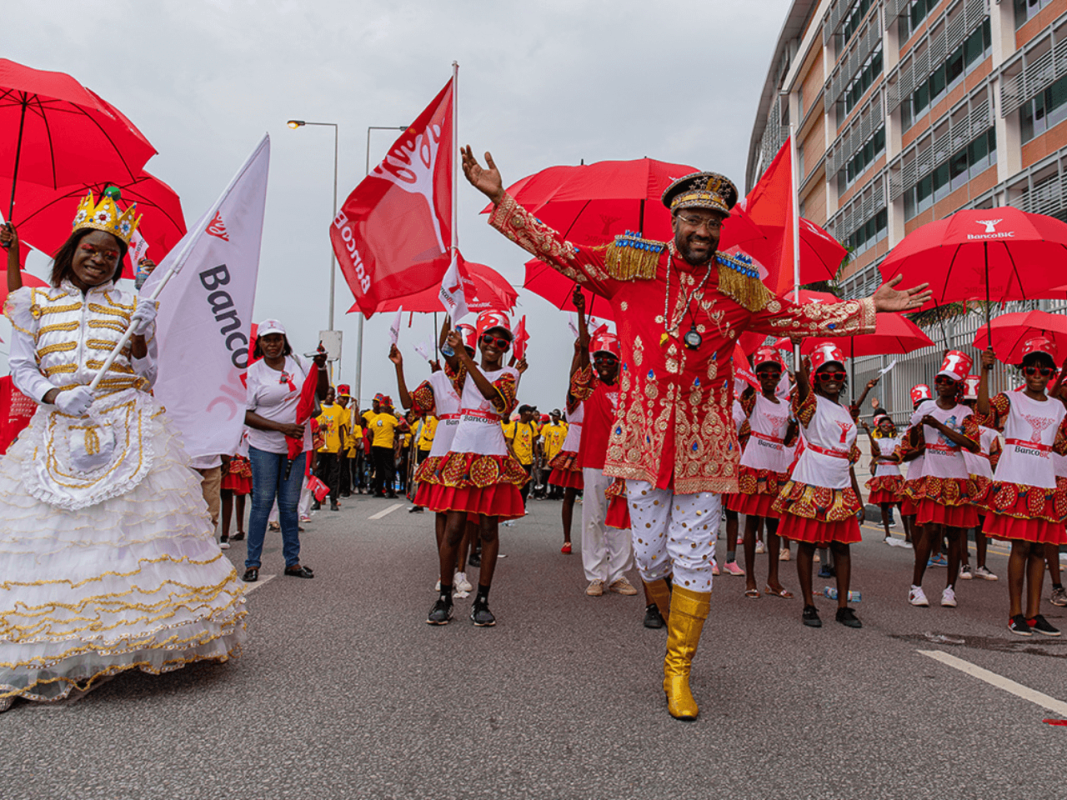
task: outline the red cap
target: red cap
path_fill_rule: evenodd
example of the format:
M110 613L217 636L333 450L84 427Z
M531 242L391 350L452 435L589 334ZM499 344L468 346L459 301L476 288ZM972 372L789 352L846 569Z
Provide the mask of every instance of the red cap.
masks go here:
M1054 364L1057 362L1057 349L1054 343L1045 337L1035 337L1025 341L1020 352L1023 359L1027 356L1033 353L1045 353L1051 358Z
M337 390L336 392L338 397L350 397L350 386L346 384L341 384L337 386Z
M816 347L811 356L812 368L813 372L817 370L826 363L835 362L845 365L844 356L841 350L831 343L822 343Z
M974 375L967 375L964 379L964 391L963 400L977 400L977 396L978 386L980 382L980 376Z
M756 350L753 359L754 368L758 368L761 364L768 363L775 363L784 370L784 361L780 353L776 348L768 347L761 347Z
M477 338L481 338L482 334L491 329L500 329L505 332L508 339L513 341L514 337L507 314L497 310L487 310L478 315L477 322Z
M913 405L925 400L932 399L932 393L928 385L920 384L913 387L910 392L911 401Z
M592 354L603 353L609 354L617 358L621 358L621 352L618 337L614 334L604 330L593 337L590 348Z
M974 360L968 355L960 351L950 350L945 355L941 370L937 374L937 376L946 376L955 381L963 381L969 373Z

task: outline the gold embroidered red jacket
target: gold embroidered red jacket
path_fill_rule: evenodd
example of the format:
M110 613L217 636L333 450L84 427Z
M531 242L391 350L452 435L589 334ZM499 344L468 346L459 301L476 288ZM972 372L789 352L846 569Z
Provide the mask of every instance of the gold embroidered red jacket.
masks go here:
M536 257L611 303L621 345L620 394L603 473L609 476L645 481L676 493L736 492L740 452L732 418L732 367L730 359L738 336L748 330L780 337L792 334L823 337L873 332L876 317L872 299L797 306L783 299L769 296L757 277L744 277L746 262L723 258L713 270L702 290L696 291L703 272L694 277L693 268L673 252L673 245L623 237L603 248L578 248L506 196L490 216L490 224ZM687 349L681 338L693 323L703 341L695 351ZM664 305L668 263L672 272L666 307L674 329L665 337ZM690 313L686 313L685 294L691 294Z

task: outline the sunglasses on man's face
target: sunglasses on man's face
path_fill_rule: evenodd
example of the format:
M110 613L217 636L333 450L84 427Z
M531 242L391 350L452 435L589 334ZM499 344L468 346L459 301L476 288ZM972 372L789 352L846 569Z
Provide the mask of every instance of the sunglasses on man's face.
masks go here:
M481 339L482 343L488 346L494 346L498 349L504 351L508 350L510 346L510 341L507 339L495 336L491 334L484 334Z
M843 381L846 377L846 373L843 371L822 371L816 373L817 380L826 381Z
M958 382L947 376L936 376L934 382L938 385L950 384L954 384Z
M1029 377L1033 377L1039 375L1046 378L1050 378L1055 372L1054 368L1031 366L1023 367L1024 374Z
M756 372L757 377L762 378L771 378L778 379L782 375L780 370L765 369L767 370L760 370Z

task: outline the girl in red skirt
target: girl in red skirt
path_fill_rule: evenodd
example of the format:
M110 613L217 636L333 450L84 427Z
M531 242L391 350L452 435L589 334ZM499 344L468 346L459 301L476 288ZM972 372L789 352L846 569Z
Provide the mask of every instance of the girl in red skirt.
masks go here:
M1033 631L1056 637L1060 634L1039 612L1045 565L1045 544L1067 544L1067 534L1056 506L1056 478L1051 453L1067 454L1067 410L1060 400L1046 395L1046 388L1055 374L1056 349L1048 339L1037 337L1025 342L1022 349L1022 366L1025 382L1022 390L999 394L990 400L988 390L989 378L995 359L992 350L983 352L976 411L981 423L1004 433L1005 443L986 502L987 513L984 527L985 535L1012 542L1008 570L1010 631L1029 637ZM1026 589L1025 615L1023 604L1024 584Z
M453 616L451 583L458 550L462 541L468 514L478 514L481 546L479 584L470 617L476 627L494 626L495 618L488 607L488 596L499 550L498 522L524 516L524 506L519 490L528 478L521 464L509 453L501 425L515 407L518 370L502 364L514 338L506 316L497 311L486 311L479 316L477 342L482 357L480 368L464 348L462 337L455 330L448 335L448 346L458 355L460 368L465 373L462 386L459 423L449 452L440 469L441 481L432 486L426 503L430 509L447 515L444 539L439 547L441 579L440 594L427 619L429 624L446 625Z
M903 480L900 472L898 451L901 441L894 424L888 414L884 413L877 417L876 428L877 433L872 431L865 421L861 423L870 440L874 475L865 485L869 492L868 503L880 506L886 542L890 544L896 543L890 534L889 523L892 506L900 506L902 498ZM902 522L905 527L906 538L909 531L902 513Z
M243 435L238 454L231 456L228 462L223 463L223 475L220 486L222 529L220 539L220 548L227 549L231 542L245 539L244 521L245 498L251 494L252 484L251 466L247 456L247 441ZM234 506L236 506L236 533L231 537L230 532Z
M768 578L764 592L786 599L794 597L782 585L779 579L779 538L777 534L780 514L771 507L788 479L788 471L793 452L786 444L796 436L796 423L790 421L789 406L778 397L777 390L785 366L777 349L763 347L756 351L753 362L756 376L760 384L759 394L751 386L745 390L740 401L745 417L740 433L746 440L739 467L739 492L727 496L727 509L746 516L744 542L746 581L745 597L756 598L760 597L755 574L756 536L764 519L767 527Z
M917 508L911 492L921 478L925 456L923 447L913 442L912 430L910 426L903 436L898 456L902 465L906 464L902 489L901 511L902 521L905 531L905 547L912 547L922 530L916 521ZM909 390L914 412L925 400L930 400L933 396L929 386L920 383Z
M916 520L922 531L915 543L915 560L908 600L914 606L930 606L921 586L933 544L947 537L949 543L946 583L941 600L942 607L957 607L955 585L959 575L962 547L966 546L966 531L977 524L977 510L973 503L974 488L961 450L979 451L978 419L961 403L964 381L972 362L970 357L960 351L950 351L945 354L942 368L935 377L936 400L925 400L912 415L910 436L925 449L921 476L909 489L916 506Z
M548 463L551 470L548 484L563 487L562 520L564 542L561 548L561 554L572 554L571 533L574 503L578 492L583 489L582 471L577 462L584 420L584 400L589 394L588 387L592 377L587 348L589 340L585 310L585 296L576 285L572 300L578 310L579 336L575 342L570 374L570 384L565 406L565 418L568 424L567 434L560 452Z
M983 533L985 513L984 508L992 482L995 468L999 460L1001 448L998 432L980 424L978 442L980 449L979 453L963 452L975 493L972 499L978 513L978 525L974 528L977 559L977 568L972 572L969 563L968 548L964 547L962 553L963 562L960 578L967 580L977 578L994 582L999 578L988 569L986 564L988 537ZM968 375L964 382L964 392L963 403L974 411L977 400L977 394L980 377L976 375Z
M804 603L802 621L808 627L822 627L812 594L812 563L816 547L830 547L834 556L838 594L837 622L852 628L862 627L853 610L847 606L851 571L850 544L862 541L857 519L862 507L852 465L861 457L856 445L857 429L849 410L838 401L846 378L842 352L831 344L819 345L797 372L797 382L792 411L802 427L804 447L790 476L772 508L781 515L779 536L798 541L797 567ZM814 369L814 387L809 381L809 369Z

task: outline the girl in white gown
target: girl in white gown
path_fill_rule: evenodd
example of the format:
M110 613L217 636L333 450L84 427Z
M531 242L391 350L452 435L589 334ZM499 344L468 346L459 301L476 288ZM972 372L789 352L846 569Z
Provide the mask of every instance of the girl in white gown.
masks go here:
M219 549L197 477L162 408L149 392L155 377L155 305L115 286L135 222L132 208L123 214L109 196L94 204L91 193L81 204L72 235L56 255L51 287L21 289L9 295L4 310L14 329L9 363L16 387L39 404L29 426L0 462L0 711L19 698L56 702L104 677L132 669L158 674L201 660L225 661L237 653L244 635L244 600L235 570ZM135 333L94 392L88 387L129 326Z

